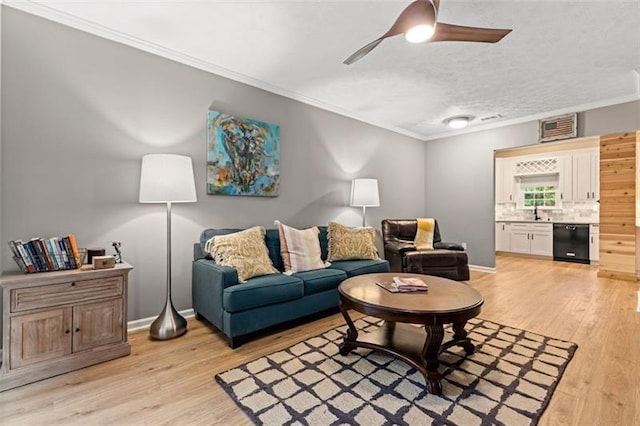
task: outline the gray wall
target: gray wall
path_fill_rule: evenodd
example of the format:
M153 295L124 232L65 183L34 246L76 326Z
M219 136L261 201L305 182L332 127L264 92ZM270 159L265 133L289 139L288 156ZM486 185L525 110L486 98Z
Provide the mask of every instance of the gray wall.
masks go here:
M438 218L443 238L452 241L463 241L468 243L468 252L471 264L491 268L495 267L494 200L494 151L502 148L538 144L538 121L526 123L434 140L426 142L425 162L426 166L426 215ZM602 135L640 129L640 100L578 113L578 137Z
M173 205L173 300L178 309L191 308L191 270L192 246L204 227L244 227L252 225L272 226L275 218L293 226L303 227L335 220L359 226L361 210L347 206L352 177L378 177L382 207L367 209L367 222L378 228L385 217L418 217L424 213L424 142L409 138L115 43L6 7L2 17L2 180L2 256L6 268L15 268L5 241L40 236L56 236L75 233L81 246L110 248L111 241L122 241L123 258L135 267L130 277L129 320L155 316L163 305L165 282L165 205L137 203L141 156L148 153L178 153L193 157L199 202ZM281 195L276 198L207 196L205 184L206 123L208 107L281 125Z

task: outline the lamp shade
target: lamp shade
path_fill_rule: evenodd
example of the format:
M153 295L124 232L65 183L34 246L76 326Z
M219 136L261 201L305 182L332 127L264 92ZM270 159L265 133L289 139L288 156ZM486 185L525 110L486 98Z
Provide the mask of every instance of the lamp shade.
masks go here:
M195 202L197 201L192 162L191 158L187 156L168 154L149 154L142 157L139 198L139 203L164 203L169 202L176 203Z
M350 205L357 207L378 207L380 204L379 200L378 183L377 179L363 178L358 179L353 179L351 187L351 196Z

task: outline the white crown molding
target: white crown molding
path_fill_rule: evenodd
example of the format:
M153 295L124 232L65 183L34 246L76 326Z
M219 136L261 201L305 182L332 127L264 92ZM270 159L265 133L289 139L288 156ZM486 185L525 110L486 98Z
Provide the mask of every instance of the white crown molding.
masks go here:
M84 19L56 10L43 3L37 3L31 0L4 0L4 4L15 9L53 21L94 35L132 47L205 71L242 83L331 112L400 134L424 141L424 135L394 126L380 123L344 109L250 77L219 66L214 64L138 38Z
M306 104L400 134L423 141L427 141L513 125L541 119L553 116L576 112L633 101L640 99L640 70L632 70L637 74L635 93L628 95L541 113L524 117L479 125L463 129L435 134L426 136L420 133L375 121L348 110L335 106L233 71L174 50L158 45L101 25L60 11L47 6L44 2L36 2L32 0L0 0L0 5L4 5L113 41L171 60L276 94Z

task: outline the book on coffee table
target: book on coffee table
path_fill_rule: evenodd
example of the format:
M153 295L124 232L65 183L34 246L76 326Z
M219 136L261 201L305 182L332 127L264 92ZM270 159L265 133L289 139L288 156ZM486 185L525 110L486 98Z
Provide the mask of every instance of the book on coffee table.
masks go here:
M380 282L376 282L376 284L385 289L393 293L406 292L428 291L428 286L422 279L414 277L393 277L392 282L388 283Z

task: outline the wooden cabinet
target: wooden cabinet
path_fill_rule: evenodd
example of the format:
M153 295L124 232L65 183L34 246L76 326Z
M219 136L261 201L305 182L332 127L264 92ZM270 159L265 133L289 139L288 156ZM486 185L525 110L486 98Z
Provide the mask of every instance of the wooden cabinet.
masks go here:
M599 262L599 225L595 224L591 224L589 228L589 256L590 262Z
M513 223L510 225L509 238L509 251L514 253L531 254L543 256L553 256L553 232L551 223Z
M515 170L514 161L510 158L496 158L495 163L495 177L496 185L495 192L496 203L500 204L505 203L513 203L516 201L515 186L515 179L514 174Z
M128 354L131 350L127 337L127 284L130 265L118 264L114 269L95 270L88 266L78 270L31 274L15 274L2 276L0 283L3 289L3 340L2 363L0 370L0 390L5 390Z
M495 227L495 251L507 252L510 251L509 242L509 234L510 224L506 222L496 222Z
M582 152L578 151L573 154L573 171L572 175L573 183L573 201L597 201L599 198L599 152L596 150L587 150Z

